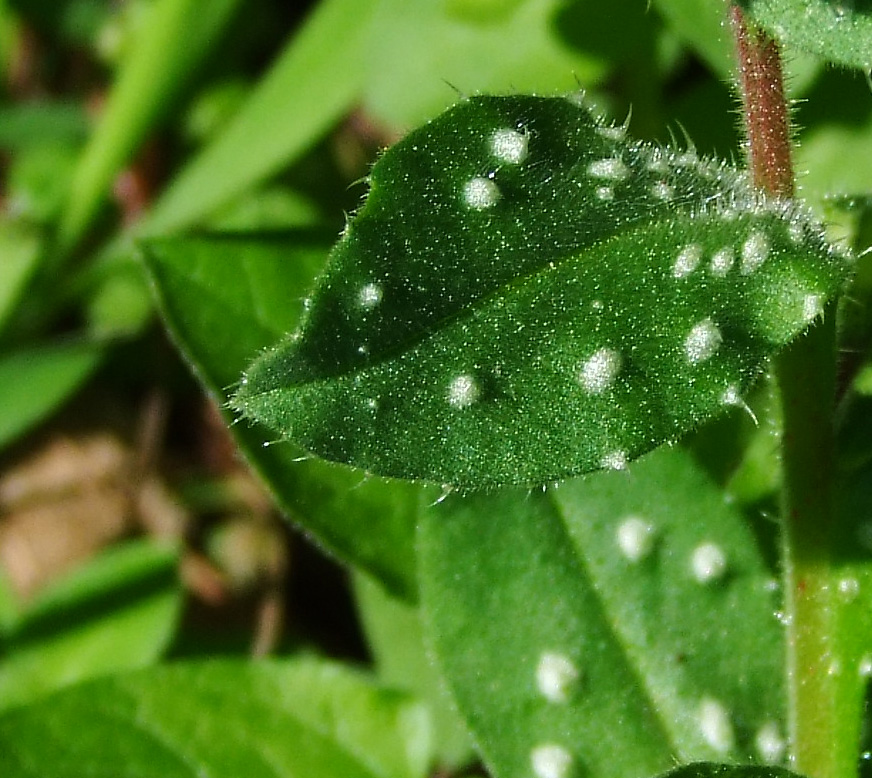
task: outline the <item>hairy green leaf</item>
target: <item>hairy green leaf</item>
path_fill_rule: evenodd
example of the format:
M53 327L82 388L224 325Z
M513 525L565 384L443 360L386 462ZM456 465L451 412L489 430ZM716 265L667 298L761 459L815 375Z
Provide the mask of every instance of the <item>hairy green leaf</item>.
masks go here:
M303 309L304 291L323 264L327 249L326 239L316 233L289 233L286 237L169 239L149 243L145 255L164 319L183 355L220 405L225 405L242 369L251 358L297 324ZM244 455L269 486L283 510L331 551L368 571L394 593L413 598L415 590L413 538L418 511L427 499L417 486L373 478L363 481L359 475L306 456L297 447L286 444L263 446L265 431L237 424L231 429Z
M429 726L422 709L403 695L379 688L363 675L336 664L310 659L295 660L252 664L240 661L181 664L96 682L60 693L50 700L0 716L0 769L5 778L28 778L36 774L58 778L87 775L97 778L193 778L197 776L271 778L278 776L304 776L314 778L424 778L429 752Z
M872 10L866 0L858 2L851 0L742 0L742 4L747 6L755 20L786 45L808 51L824 57L836 64L868 71L872 68Z
M663 775L662 778L800 778L796 774L784 768L768 766L736 765L700 762L677 768Z
M741 173L693 154L630 141L621 127L607 126L574 100L518 96L472 98L410 135L384 155L372 172L368 199L337 245L302 328L252 364L234 401L237 408L318 455L380 474L471 487L515 483L540 483L603 467L616 469L736 403L771 354L804 330L846 279L848 262L825 245L819 229L795 203L770 200L752 190Z
M566 482L546 492L503 491L487 496L450 497L426 516L419 535L422 607L438 663L494 774L504 778L538 775L637 776L666 771L675 761L704 760L780 762L785 756L782 629L775 616L777 595L750 528L684 451L663 449L633 464L631 474L604 472Z

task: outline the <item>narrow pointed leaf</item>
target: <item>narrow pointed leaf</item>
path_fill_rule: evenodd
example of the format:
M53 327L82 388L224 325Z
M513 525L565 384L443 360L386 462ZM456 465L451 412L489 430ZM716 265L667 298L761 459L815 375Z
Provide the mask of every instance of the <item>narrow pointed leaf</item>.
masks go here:
M721 164L625 139L622 128L605 126L573 100L519 96L473 98L413 133L387 153L373 169L368 200L337 245L301 330L253 363L234 402L238 408L320 456L385 475L467 486L544 482L602 467L623 468L630 459L677 437L739 399L769 355L805 329L847 277L847 262L828 249L817 228L796 204L766 200L750 189L743 175Z
M618 778L666 772L674 763L702 760L779 762L785 755L785 713L782 684L783 639L769 574L748 525L682 450L662 450L632 465L632 473L595 473L546 492L502 491L490 496L451 497L427 515L419 534L422 607L438 664L495 777L528 776L544 763L574 765L581 776Z

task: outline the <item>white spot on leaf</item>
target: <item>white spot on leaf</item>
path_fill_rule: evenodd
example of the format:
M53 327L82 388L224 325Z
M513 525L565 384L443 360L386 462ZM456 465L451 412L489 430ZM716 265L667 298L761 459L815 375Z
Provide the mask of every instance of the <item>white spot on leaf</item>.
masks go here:
M812 321L823 314L823 296L818 294L807 294L803 300L803 317L804 321L808 322Z
M766 722L758 731L755 740L755 746L760 759L765 763L772 764L776 764L780 763L786 750L786 743L780 732L778 725L774 722Z
M573 757L565 748L555 744L543 744L537 746L531 751L530 758L531 767L537 778L569 778L573 771Z
M578 377L579 382L586 392L596 395L602 393L612 385L621 369L623 360L619 352L609 348L602 348L595 352L583 365Z
M743 275L748 275L752 273L762 265L768 257L770 248L768 239L762 232L754 232L748 238L742 246L742 255L740 271Z
M607 186L598 187L595 191L597 198L603 201L610 201L614 199L614 191L611 187Z
M526 159L528 151L528 136L520 132L510 129L500 129L495 131L491 137L490 144L491 153L498 161L508 164L519 164Z
M381 302L383 295L382 289L378 284L370 283L363 286L360 290L358 296L358 302L361 308L368 310L373 308Z
M718 277L725 277L731 269L734 263L734 254L732 248L725 247L714 254L711 260L710 269L712 274Z
M721 578L727 570L727 559L722 549L714 543L707 542L701 544L694 549L691 560L693 575L699 583L707 584Z
M667 202L671 201L674 196L674 190L672 186L662 181L652 184L651 191L654 197L662 201Z
M628 461L626 452L622 450L615 450L605 455L601 461L601 468L620 471L626 470L628 466Z
M849 602L855 599L859 595L860 589L860 585L858 579L853 577L847 577L839 580L838 585L838 592L844 601Z
M729 715L725 707L719 701L707 697L701 701L698 712L699 730L706 743L719 754L723 755L731 751L734 745L734 734Z
M552 652L544 652L540 657L536 670L536 679L537 687L542 695L552 703L564 703L568 701L580 678L580 674L578 669L569 658L561 654Z
M615 157L592 161L588 167L588 172L592 177L617 181L625 180L630 174L630 170L622 160Z
M480 393L478 385L474 377L468 374L462 374L453 379L448 390L448 403L454 407L462 409L471 406L478 400Z
M482 177L474 177L465 184L463 191L463 198L467 206L476 210L484 210L491 207L496 204L500 197L500 191L498 187L492 180Z
M672 274L676 278L681 278L685 277L691 273L697 268L702 256L702 247L697 244L689 244L680 251L673 266Z
M698 364L708 360L716 353L723 341L722 335L718 327L710 318L706 318L694 326L686 338L684 344L684 348L687 359L691 364Z
M741 396L737 387L735 386L729 386L724 392L721 399L723 404L737 406L743 404Z
M617 528L616 537L618 545L623 556L631 562L635 563L649 556L654 546L654 542L656 537L654 527L639 517L632 516L625 519Z

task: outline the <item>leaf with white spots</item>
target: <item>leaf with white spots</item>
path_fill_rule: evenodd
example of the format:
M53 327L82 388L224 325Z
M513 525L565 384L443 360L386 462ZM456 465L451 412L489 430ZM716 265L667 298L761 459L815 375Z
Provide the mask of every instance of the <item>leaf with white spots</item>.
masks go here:
M782 627L776 617L779 598L751 528L683 450L661 450L631 465L629 473L603 472L568 481L546 491L503 490L491 495L451 496L425 516L419 536L422 605L437 663L493 774L502 778L634 777L665 772L675 763L711 759L733 762L780 763L786 757Z
M695 154L632 141L623 127L607 126L574 100L518 96L472 98L412 133L382 156L371 172L369 196L337 245L301 329L254 362L233 402L237 409L318 455L379 474L466 487L541 483L601 468L622 469L636 457L683 434L738 401L772 354L807 328L849 275L848 262L824 243L820 229L797 203L770 200L752 190L741 172Z

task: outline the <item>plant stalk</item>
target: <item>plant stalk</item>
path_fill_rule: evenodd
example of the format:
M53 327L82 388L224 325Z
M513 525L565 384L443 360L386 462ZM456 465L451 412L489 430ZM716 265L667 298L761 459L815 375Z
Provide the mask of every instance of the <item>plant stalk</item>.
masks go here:
M836 615L832 585L832 541L834 534L834 437L833 420L836 370L835 313L832 305L821 320L777 357L775 368L783 415L782 466L782 524L790 758L792 769L812 778L844 778L854 773L856 755L839 753L838 668L833 642ZM750 173L756 186L775 197L791 197L794 192L788 105L784 91L779 45L764 32L750 27L740 7L733 5L730 10L739 61Z

